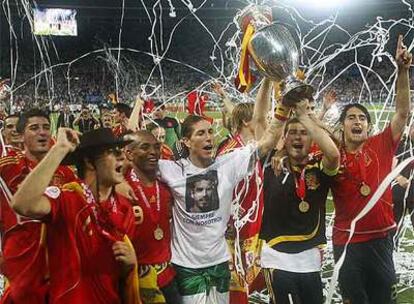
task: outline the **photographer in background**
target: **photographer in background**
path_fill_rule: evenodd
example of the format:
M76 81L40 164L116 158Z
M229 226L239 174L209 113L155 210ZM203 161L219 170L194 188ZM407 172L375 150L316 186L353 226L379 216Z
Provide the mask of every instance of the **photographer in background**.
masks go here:
M83 133L88 132L94 129L95 129L95 125L98 125L99 123L93 116L88 106L86 105L82 105L81 113L80 113L79 117L74 120L73 124L74 126L78 126L79 130L79 132Z

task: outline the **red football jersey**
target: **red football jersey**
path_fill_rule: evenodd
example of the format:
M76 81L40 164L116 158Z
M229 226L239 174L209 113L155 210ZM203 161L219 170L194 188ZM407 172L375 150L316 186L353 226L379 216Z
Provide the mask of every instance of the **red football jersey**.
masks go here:
M174 154L170 147L164 143L161 146L161 159L168 160L174 160Z
M2 241L2 246L4 261L2 265L2 272L8 279L10 283L10 290L2 299L4 302L6 297L11 298L14 303L35 303L44 304L47 291L47 282L48 272L46 258L46 249L41 244L41 238L45 233L40 222L18 216L10 206L10 198L16 191L18 186L35 166L36 164L25 157L20 153L12 153L0 159L0 166L1 188L0 197L1 203L0 214L1 232L3 236ZM68 167L60 166L55 173L52 184L59 185L75 180L75 176L72 170Z
M163 183L158 181L149 187L142 185L133 169L126 174L126 180L132 188L138 200L137 204L133 206L137 227L135 236L132 241L136 250L139 264L159 264L165 262L169 262L171 258L171 249L170 244L171 240L170 223L170 210L172 202L172 197L168 186ZM157 240L155 232L158 227L164 232L162 238ZM143 193L139 190L142 189ZM157 190L158 183L158 192ZM158 209L159 202L159 211Z
M50 296L49 303L69 304L76 303L117 303L121 304L121 292L119 284L121 279L120 265L115 259L112 248L115 241L121 241L125 234L132 238L135 229L134 218L131 207L127 199L115 193L107 201L96 204L78 182L67 185L63 191L56 187L49 187L45 193L51 203L51 213L44 219L47 224L48 232L47 240L50 271Z
M394 154L398 145L398 141L394 142L392 136L391 128L387 127L383 132L375 136L370 137L364 144L361 152L355 153L349 153L342 150L340 171L336 178L332 188L333 197L335 206L335 219L333 233L333 242L336 246L345 244L349 236L348 230L352 221L364 207L368 202L377 189L379 185L392 170L392 165ZM380 199L365 217L359 220L356 225L355 233L352 238L351 242L354 243L367 241L373 239L385 237L388 231L393 228L394 224L392 194L391 187L388 187ZM369 196L363 196L360 192L361 182L369 186L371 190Z
M252 216L252 221L245 224L241 229L239 233L243 265L246 272L245 278L249 284L253 283L257 276L260 269L257 265L259 254L259 244L258 239L261 225L264 206L263 187L263 183L264 175L261 163L257 161L255 173L250 178L247 183L244 179L236 186L233 197L237 197L241 198L240 207L241 205L241 216L245 216L245 214L254 204L258 204L256 214ZM233 270L230 288L230 303L248 304L248 291L244 280L240 276L235 274L235 270ZM234 137L227 139L227 142L221 145L221 149L216 152L218 156L228 153L245 145L240 136L236 134ZM230 229L234 231L234 224L230 219Z

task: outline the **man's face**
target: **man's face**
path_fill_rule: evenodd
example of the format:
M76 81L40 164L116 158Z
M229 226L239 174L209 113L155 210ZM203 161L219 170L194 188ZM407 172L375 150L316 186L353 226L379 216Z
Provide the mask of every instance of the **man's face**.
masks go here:
M292 123L288 125L288 129L285 137L285 146L288 156L294 160L298 162L302 162L308 155L310 148L311 143L311 139L307 131L304 126L300 123Z
M22 138L21 134L17 133L16 127L18 121L18 117L10 117L5 120L4 125L3 134L5 142L8 145L12 145L12 146L20 144L22 142Z
M160 127L153 129L151 132L156 138L160 143L164 143L165 141L166 133L164 128Z
M343 123L345 144L347 143L356 144L361 144L367 140L368 136L368 130L369 128L367 116L365 115L363 111L355 107L351 107L347 112Z
M123 122L124 121L126 117L124 113L120 112L116 109L114 111L114 119L115 123L119 123L118 124Z
M124 154L122 150L118 148L112 148L104 151L101 156L97 158L95 163L96 169L96 173L100 183L106 186L112 186L121 183L123 180L123 167L125 158Z
M308 114L315 114L315 108L316 104L314 100L313 99L309 101L308 104L307 110Z
M165 116L165 106L161 105L163 106L160 106L156 107L153 113L153 118L156 119L163 119Z
M158 161L160 157L161 144L151 135L139 135L134 143L128 146L126 150L127 152L127 158L141 171L147 173L153 173L157 170L158 166Z
M194 204L195 207L202 211L208 211L210 207L209 207L212 197L213 189L213 185L212 181L208 180L201 180L195 182L191 191L191 196L193 200Z
M184 138L184 144L188 147L190 154L190 158L197 158L203 161L211 160L213 156L213 130L210 123L206 120L202 120L193 125L193 132L190 138Z
M103 115L101 120L102 122L102 126L105 128L112 128L113 126L113 119L111 114L109 113L107 113Z
M30 117L25 127L23 134L23 139L26 151L33 155L47 153L50 147L50 140L51 136L50 131L50 124L48 120L44 117Z
M90 113L89 109L83 108L81 114L83 118L88 118L90 114Z

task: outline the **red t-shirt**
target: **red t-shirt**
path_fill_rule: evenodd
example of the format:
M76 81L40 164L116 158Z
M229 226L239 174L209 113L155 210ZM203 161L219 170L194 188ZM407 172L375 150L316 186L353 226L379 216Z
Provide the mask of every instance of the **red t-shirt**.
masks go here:
M40 246L41 228L41 222L18 216L11 208L9 202L9 195L4 194L9 190L10 195L14 194L18 186L35 166L36 164L25 157L22 153L11 153L6 157L0 158L0 176L2 180L0 195L0 219L2 238L2 246L4 261L1 267L2 272L8 279L10 283L10 296L15 304L24 303L45 304L45 297L48 289L47 284L48 272L46 258L46 251L44 247ZM64 166L60 166L55 173L51 185L56 185L60 186L68 182L72 182L75 178L73 171L68 167Z
M241 206L245 212L251 208L254 201L259 197L259 205L258 216L256 222L249 222L245 224L242 228L240 232L240 236L243 240L251 237L259 233L261 225L262 220L262 216L264 205L263 191L260 192L259 196L257 194L259 187L262 189L263 178L264 178L262 166L260 162L257 162L256 167L257 165L256 171L258 176L255 174L250 177L247 187L245 183L244 179L238 184L234 191L234 194L242 198ZM221 149L217 152L217 156L223 155L231 152L235 149L245 146L241 139L237 134L233 138L229 138L226 144L222 145Z
M336 245L342 245L346 243L348 239L350 226L351 222L365 206L377 189L379 185L392 170L392 164L395 151L398 145L398 141L394 142L392 136L390 125L381 133L375 136L370 137L364 144L361 152L355 153L349 153L342 150L341 161L341 167L333 185L332 190L335 207L335 219L333 233L333 243ZM388 187L380 199L367 215L357 222L355 232L350 243L364 242L373 239L385 237L388 231L393 228L394 224L392 196L391 187ZM366 197L359 193L362 181L371 188L371 193ZM363 164L366 170L360 170ZM364 173L365 172L365 182L363 177Z
M240 230L239 234L241 245L241 251L242 262L246 272L246 278L250 284L254 282L259 270L258 266L259 250L259 235L262 222L262 218L264 206L263 186L264 174L262 165L258 160L255 171L247 182L243 180L238 184L234 190L233 199L237 196L241 199L241 217L245 216L247 211L254 206L252 204L258 204L256 213L249 218L256 221L247 222ZM248 303L248 295L247 290L242 291L246 286L240 279L238 283L236 280L232 284L230 288L230 298L231 302ZM216 152L218 156L231 152L235 149L245 146L240 136L236 134L233 138L229 138L225 144L221 145L221 149ZM234 224L232 219L229 224L229 228L234 231ZM250 288L250 291L255 290ZM264 286L259 284L262 288Z
M174 154L170 147L164 143L161 146L161 159L168 160L174 160Z
M56 187L49 187L45 193L51 203L51 212L45 219L48 229L47 241L50 270L50 303L97 303L114 303L121 303L121 292L119 288L120 282L120 265L114 258L112 247L115 241L121 241L125 235L133 236L135 228L132 209L127 199L117 194L112 195L108 201L97 204L83 190L79 184L73 182L72 189L62 190Z
M135 217L135 221L137 225L135 235L132 241L135 247L139 264L158 264L171 261L171 249L170 245L171 241L170 222L170 209L172 202L172 197L168 186L163 183L158 181L159 195L159 201L160 205L159 212L157 212L157 190L156 184L147 187L142 185L133 169L126 173L126 180L133 189L138 201L133 207ZM159 240L155 239L154 232L159 224L163 232L163 238ZM144 193L144 199L139 189L140 185Z

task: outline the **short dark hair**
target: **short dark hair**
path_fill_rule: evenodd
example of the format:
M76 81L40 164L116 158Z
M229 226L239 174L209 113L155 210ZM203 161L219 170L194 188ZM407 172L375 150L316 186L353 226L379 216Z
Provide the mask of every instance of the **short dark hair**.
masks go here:
M151 132L156 129L160 128L164 128L162 126L156 123L150 123L146 125L146 131L147 129L150 133Z
M201 116L195 115L191 115L187 116L181 126L181 136L189 139L194 131L193 125L194 125L199 122L205 120L205 118Z
M19 118L20 116L16 114L11 114L7 116L4 118L4 121L10 118Z
M360 110L364 113L367 118L368 124L372 123L371 122L371 117L369 112L366 107L359 103L352 103L345 105L344 108L343 108L338 122L342 124L344 123L347 113L351 108L356 108Z
M25 128L27 124L29 119L33 117L42 117L47 119L50 124L50 119L48 114L45 112L37 108L33 108L35 109L30 109L26 111L21 115L19 117L16 128L17 132L21 134L23 133Z
M292 117L294 118L290 118L286 123L284 127L284 133L282 134L286 135L288 130L289 125L296 123L301 123L297 117Z
M124 103L118 103L113 107L119 112L125 114L126 117L129 119L132 113L132 108L128 105Z

